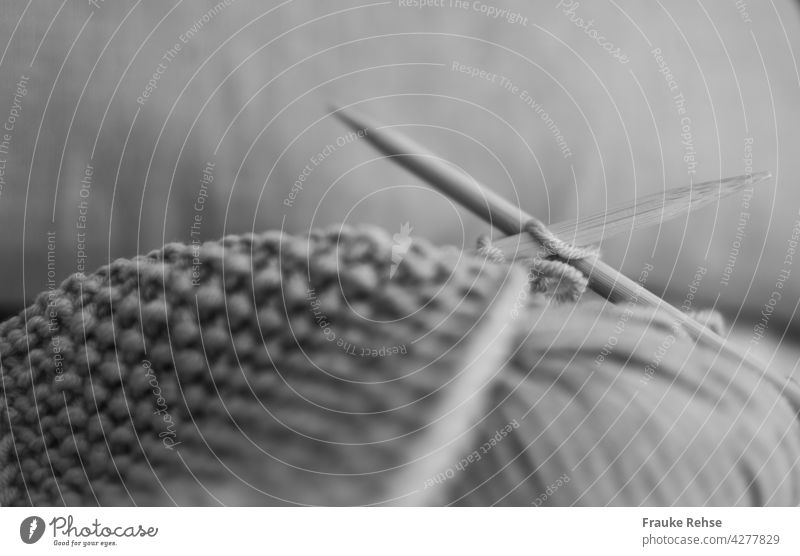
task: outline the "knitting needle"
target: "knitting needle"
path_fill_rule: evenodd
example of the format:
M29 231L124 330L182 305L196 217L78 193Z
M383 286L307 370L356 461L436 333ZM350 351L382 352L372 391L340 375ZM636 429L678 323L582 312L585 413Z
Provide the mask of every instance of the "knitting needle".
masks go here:
M680 187L652 194L578 220L561 221L548 227L558 237L579 246L596 244L608 237L658 224L703 207L718 199L725 197L773 177L769 172L761 172L749 176L745 175ZM371 129L372 135L366 137L371 143L398 163L457 200L462 191L475 190L486 199L478 201L478 211L467 205L474 212L502 230L519 229L518 219L524 220L518 208L492 191L484 188L465 173L443 162L440 158L409 139L395 134L387 136L388 131L375 132L381 125L360 114L356 117L352 111L339 110L336 115L355 130ZM493 242L508 257L545 257L550 254L529 234L517 232Z
M481 184L465 173L448 164L407 137L387 129L381 129L382 125L360 114L340 108L334 113L355 131L366 131L365 138L379 150L433 186L507 234L519 234L523 232L523 225L533 217ZM633 303L651 306L663 312L676 322L681 324L697 339L704 339L718 349L731 351L744 361L749 359L727 344L724 339L692 318L597 258L572 260L568 262L586 275L591 289L612 302L627 301Z

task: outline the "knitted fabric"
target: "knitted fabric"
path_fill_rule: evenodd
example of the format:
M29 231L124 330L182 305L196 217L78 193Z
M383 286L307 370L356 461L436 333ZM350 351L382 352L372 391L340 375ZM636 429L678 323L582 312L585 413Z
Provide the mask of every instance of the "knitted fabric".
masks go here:
M204 245L197 254L190 246L173 244L146 257L117 261L89 276L71 276L56 291L42 294L33 306L0 326L3 379L0 504L168 503L174 500L203 503L204 489L221 478L247 490L252 503L347 504L377 503L393 498L394 478L421 456L414 447L425 444L429 428L464 429L451 414L473 391L452 399L473 330L490 304L508 270L471 257L459 263L460 253L453 249L448 254L416 240L393 279L388 280L392 241L384 232L344 229L300 239L276 233L230 238ZM200 492L201 499L182 499L186 490Z
M589 304L553 306L527 303L521 268L414 239L391 278L392 236L376 228L342 228L296 237L274 232L230 237L195 248L175 243L134 260L119 260L88 276L74 275L0 327L0 505L243 504L625 504L795 504L800 503L798 394L778 372L767 377L698 345L643 311Z

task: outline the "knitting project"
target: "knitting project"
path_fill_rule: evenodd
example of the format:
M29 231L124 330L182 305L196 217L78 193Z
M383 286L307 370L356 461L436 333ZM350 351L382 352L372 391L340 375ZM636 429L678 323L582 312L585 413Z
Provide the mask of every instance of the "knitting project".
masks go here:
M74 275L0 326L0 505L322 504L615 505L797 504L800 500L797 388L775 373L766 375L695 344L671 324L632 307L590 303L550 305L525 288L525 271L516 265L414 239L398 264L393 258L391 236L381 229L340 227L296 237L277 232L228 237L196 247L176 243L132 260L118 260L90 275Z

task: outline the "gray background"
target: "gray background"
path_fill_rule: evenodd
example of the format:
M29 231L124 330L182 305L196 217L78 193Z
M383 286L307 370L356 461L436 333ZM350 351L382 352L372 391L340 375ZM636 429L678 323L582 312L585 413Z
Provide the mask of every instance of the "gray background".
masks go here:
M744 173L745 139L753 141L753 170L772 170L776 179L758 189L747 209L740 195L686 218L602 244L605 259L635 277L646 262L655 265L647 285L680 305L699 266L708 268L694 305L717 307L748 336L775 288L800 207L798 140L800 119L798 53L800 18L796 3L783 0L747 4L748 19L731 2L587 2L574 9L631 59L622 65L568 19L556 2L486 2L527 16L525 24L491 18L473 9L404 7L398 2L231 2L205 23L166 67L150 99L136 103L163 56L216 2L27 2L3 1L0 19L0 121L6 120L20 76L29 76L28 91L15 127L0 201L2 305L6 313L16 311L47 286L47 231L56 231L57 281L75 271L81 178L88 163L94 167L87 222L87 271L120 256L131 257L172 241L188 242L205 163L215 164L199 238L279 228L295 233L340 222L377 224L395 233L408 221L417 235L470 248L487 226L376 154L362 141L339 148L313 171L291 208L282 203L310 158L347 131L329 115L328 103L351 104L389 124L412 124L405 131L547 222L584 215L612 204L670 187ZM544 105L574 154L565 159L543 121L518 97L494 83L451 70L454 60L505 76ZM660 48L686 100L697 157L696 174L688 175L679 115L651 49ZM794 319L800 293L800 269L795 269L768 324L779 336ZM743 209L750 216L728 286L720 283Z

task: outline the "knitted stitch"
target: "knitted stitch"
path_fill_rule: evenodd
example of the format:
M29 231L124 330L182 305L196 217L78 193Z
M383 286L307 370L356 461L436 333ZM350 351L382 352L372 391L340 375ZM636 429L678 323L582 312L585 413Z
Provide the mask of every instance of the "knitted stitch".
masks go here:
M588 277L568 263L575 260L598 257L597 249L572 245L560 239L547 228L542 222L535 218L530 218L522 228L537 240L550 255L546 258L529 258L524 261L530 272L530 283L532 291L547 294L558 302L577 301L585 291L588 284ZM478 253L494 262L505 262L505 257L502 251L493 245L487 235L478 238Z
M507 293L521 272L516 267L414 239L392 277L392 237L380 229L342 227L297 238L276 232L228 237L199 248L174 243L134 260L118 260L88 276L73 275L20 314L0 324L0 505L171 504L394 504L409 500L421 504L795 504L800 503L798 389L772 372L769 378L672 333L671 325L625 307L531 304L516 313Z

